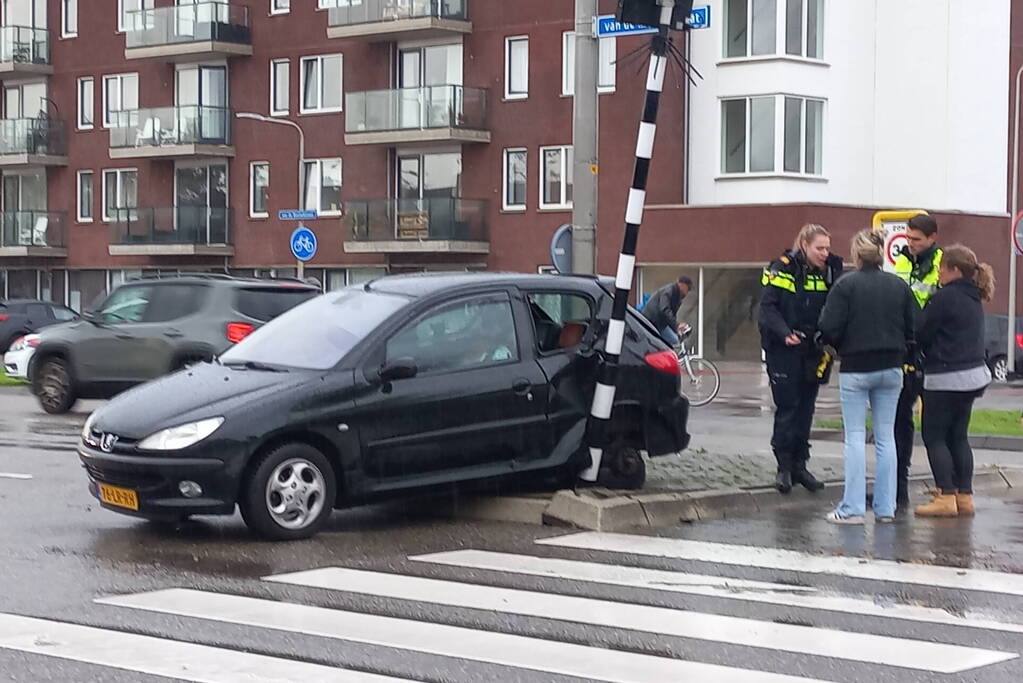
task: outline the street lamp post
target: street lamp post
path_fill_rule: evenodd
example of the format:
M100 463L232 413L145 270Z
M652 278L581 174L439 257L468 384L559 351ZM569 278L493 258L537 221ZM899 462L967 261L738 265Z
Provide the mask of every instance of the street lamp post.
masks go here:
M274 118L251 112L236 112L235 117L241 119L246 119L281 125L286 125L298 131L299 137L298 190L298 200L297 209L302 209L304 205L304 175L305 153L305 141L303 129L296 123L287 119ZM304 277L304 262L297 260L297 274L300 279Z
M1013 147L1013 171L1010 191L1012 195L1009 231L1009 277L1010 281L1008 309L1007 344L1007 370L1009 374L1015 373L1015 339L1017 258L1014 234L1018 211L1019 151L1020 113L1020 87L1023 74L1023 65L1016 73L1015 86L1015 109Z

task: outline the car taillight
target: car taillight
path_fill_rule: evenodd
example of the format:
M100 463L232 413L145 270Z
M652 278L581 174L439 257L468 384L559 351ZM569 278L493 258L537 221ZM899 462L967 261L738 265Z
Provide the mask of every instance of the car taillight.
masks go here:
M0 322L5 322L9 320L9 315L4 313L0 313Z
M1023 349L1023 334L1016 334L1015 336L1017 348Z
M228 341L232 343L237 343L241 341L254 331L255 327L251 324L242 322L234 322L227 325L226 333Z
M651 353L645 356L645 363L659 371L678 376L681 375L679 365L678 358L673 351L667 350L659 352Z

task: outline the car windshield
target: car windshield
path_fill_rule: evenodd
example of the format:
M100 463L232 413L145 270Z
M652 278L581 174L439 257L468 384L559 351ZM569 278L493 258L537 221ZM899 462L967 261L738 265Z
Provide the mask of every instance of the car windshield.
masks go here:
M221 363L234 365L253 364L319 370L332 368L358 343L365 338L386 319L410 302L406 297L365 291L361 286L348 288L320 296L284 313L256 331L221 356Z

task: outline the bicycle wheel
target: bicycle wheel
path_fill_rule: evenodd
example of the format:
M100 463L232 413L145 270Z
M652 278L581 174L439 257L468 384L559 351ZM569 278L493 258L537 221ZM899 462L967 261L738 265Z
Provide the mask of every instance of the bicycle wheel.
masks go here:
M716 396L720 388L720 378L718 370L712 362L701 358L689 358L688 361L680 359L679 363L681 374L682 392L689 399L691 406L702 406L711 402Z

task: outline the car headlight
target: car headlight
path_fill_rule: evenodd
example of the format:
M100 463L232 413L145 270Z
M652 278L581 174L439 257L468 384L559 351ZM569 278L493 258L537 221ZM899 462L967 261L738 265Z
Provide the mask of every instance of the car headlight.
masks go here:
M147 437L138 444L139 450L148 450L163 451L184 449L197 443L208 437L224 423L224 417L215 417L162 430Z

